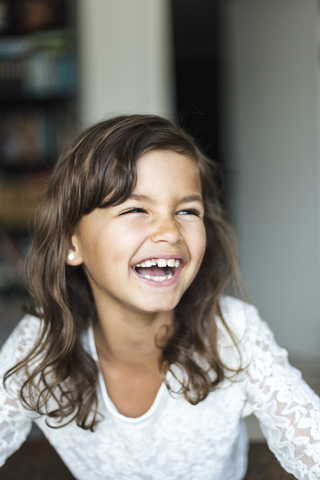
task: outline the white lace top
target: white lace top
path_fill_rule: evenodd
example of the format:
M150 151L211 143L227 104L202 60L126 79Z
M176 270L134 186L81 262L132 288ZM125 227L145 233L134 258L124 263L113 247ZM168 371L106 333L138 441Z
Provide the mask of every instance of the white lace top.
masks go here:
M80 480L234 480L241 480L246 472L247 440L243 418L253 412L258 418L269 446L285 469L300 479L320 479L320 402L318 396L304 383L299 372L288 364L286 351L277 346L267 325L259 319L256 309L230 297L222 299L222 309L227 322L239 340L244 369L235 383L227 380L196 407L190 404L180 394L170 395L163 383L150 410L139 418L128 418L118 413L109 398L101 375L99 389L99 411L103 417L95 432L83 430L74 422L62 428L54 429L47 426L45 417L38 418L23 408L18 400L0 387L0 465L20 446L30 431L32 417L42 430L76 478ZM2 349L0 360L2 374L33 345L39 328L39 320L26 315ZM230 366L236 366L238 361L236 350L227 334L219 323L219 348L222 359ZM83 340L95 360L98 361L92 330L89 329ZM16 378L10 387L17 390L22 378ZM168 375L170 384L177 387L172 376Z

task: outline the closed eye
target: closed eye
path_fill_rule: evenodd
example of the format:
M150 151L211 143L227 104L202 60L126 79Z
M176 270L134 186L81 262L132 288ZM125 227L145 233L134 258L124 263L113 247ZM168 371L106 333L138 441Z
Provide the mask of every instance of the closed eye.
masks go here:
M192 209L185 209L178 212L177 211L177 215L194 215L199 217L200 215L200 211L194 208L190 208Z
M141 208L131 208L129 209L124 211L119 214L120 215L118 216L127 214L132 213L147 213L146 210L145 210Z

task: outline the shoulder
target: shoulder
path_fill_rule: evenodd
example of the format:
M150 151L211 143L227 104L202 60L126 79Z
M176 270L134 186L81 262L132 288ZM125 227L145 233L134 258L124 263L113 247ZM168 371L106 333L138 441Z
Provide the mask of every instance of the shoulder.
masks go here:
M36 344L42 332L43 322L37 317L30 315L25 315L6 341L0 352L0 357L1 373L3 373L26 357Z
M257 309L253 306L242 301L231 297L223 297L220 302L220 306L223 320L217 318L218 338L218 347L223 356L232 350L237 351L236 356L241 356L242 364L257 364L260 358L264 362L273 362L275 358L282 360L287 357L287 351L279 346L275 340L273 333L266 322L262 320Z
M217 324L219 335L222 341L225 337L227 332L226 326L231 331L236 341L241 342L242 339L249 334L253 334L257 326L261 321L258 311L254 306L236 298L228 296L221 296L219 303L223 320L217 318Z
M217 342L220 355L222 359L228 362L234 357L235 364L241 359L242 364L249 364L254 356L262 349L266 350L265 346L268 346L269 351L279 348L275 342L273 334L266 322L261 319L258 311L254 306L235 298L228 296L222 296L219 302L222 316L222 319L216 318L217 332Z

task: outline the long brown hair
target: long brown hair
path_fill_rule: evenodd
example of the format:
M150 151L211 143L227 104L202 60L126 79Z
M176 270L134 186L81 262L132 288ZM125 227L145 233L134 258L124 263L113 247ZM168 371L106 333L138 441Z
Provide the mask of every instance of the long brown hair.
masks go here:
M94 361L82 346L81 335L96 318L95 304L83 267L71 267L65 263L70 240L75 227L81 218L95 209L120 204L132 193L137 180L136 169L138 160L142 154L152 150L169 150L188 156L197 162L200 172L205 211L204 219L207 241L205 255L196 278L181 299L176 309L174 333L163 348L159 364L160 371L165 378L165 372L176 364L186 373L180 381L182 393L188 401L195 404L201 401L222 382L226 374L226 368L219 356L217 346L216 315L224 322L219 306L219 300L232 280L237 279L237 266L233 235L224 219L218 196L216 165L203 154L189 135L179 127L161 117L149 115L133 115L113 118L93 126L79 135L63 153L54 168L36 224L33 240L27 260L27 281L34 303L28 312L41 318L43 327L37 343L25 359L7 372L5 379L23 369L27 369L31 361L39 358L20 390L21 401L29 408L37 412L59 420L64 424L76 419L78 425L85 429L93 430L98 421L98 402L97 398L98 370ZM50 411L48 401L54 397L57 407Z

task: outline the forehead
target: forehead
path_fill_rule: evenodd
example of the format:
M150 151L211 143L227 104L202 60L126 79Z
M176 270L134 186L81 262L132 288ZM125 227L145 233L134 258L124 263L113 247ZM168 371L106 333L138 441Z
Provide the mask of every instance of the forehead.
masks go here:
M137 179L136 190L149 185L150 188L174 186L176 189L181 188L188 189L201 192L201 183L199 167L194 159L188 156L176 152L165 150L166 151L155 150L143 154L138 161L137 166Z

